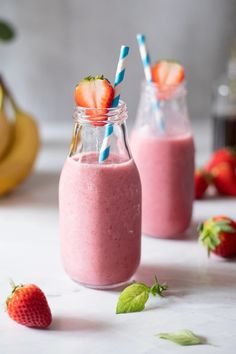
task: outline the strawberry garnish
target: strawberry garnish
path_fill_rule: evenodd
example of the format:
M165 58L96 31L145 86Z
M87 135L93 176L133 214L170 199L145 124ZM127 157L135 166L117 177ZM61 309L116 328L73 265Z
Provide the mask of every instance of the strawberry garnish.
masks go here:
M217 164L216 166L211 169L211 173L213 176L213 181L216 188L220 194L231 196L236 196L236 169L229 163L222 162L222 163Z
M207 248L209 255L211 251L212 252L220 256L225 258L232 257L236 255L236 223L231 219L225 216L217 216L207 220L200 225L199 230L199 239L202 244Z
M110 108L114 95L114 91L113 87L109 81L102 75L97 77L89 76L80 81L75 90L75 101L77 105L83 107L87 108L91 108L87 113L91 118L91 120L96 121L100 121L108 119L104 114L108 112L105 108ZM96 125L101 125L98 123L93 123ZM98 108L98 110L95 109Z
M210 183L212 178L210 174L202 169L197 169L195 172L195 198L197 199L201 199L205 193Z
M152 67L152 81L158 85L158 99L166 99L170 98L170 97L176 89L176 86L183 82L185 75L184 69L182 65L180 63L173 61L166 60L162 60L158 62Z
M40 288L33 284L21 285L17 285L13 284L13 289L11 295L7 299L6 303L7 311L9 315L12 319L18 323L28 327L43 328L47 328L51 324L52 318L51 312L46 298L44 294Z
M215 167L221 163L228 163L234 168L236 168L236 150L232 148L224 148L217 150L212 156L209 162L205 167L206 171L210 171Z

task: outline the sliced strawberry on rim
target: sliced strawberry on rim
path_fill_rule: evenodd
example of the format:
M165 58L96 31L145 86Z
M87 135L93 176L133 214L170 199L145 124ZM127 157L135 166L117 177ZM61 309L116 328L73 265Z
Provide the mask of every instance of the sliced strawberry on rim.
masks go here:
M179 63L175 61L167 60L159 60L152 68L152 81L158 85L158 98L161 99L168 99L174 92L179 84L182 83L185 77L185 72L183 66Z
M75 90L75 101L77 105L81 107L90 108L86 113L88 114L90 118L94 125L105 125L101 122L108 119L106 115L108 109L111 105L114 95L114 89L110 82L103 75L94 77L89 76L80 81Z

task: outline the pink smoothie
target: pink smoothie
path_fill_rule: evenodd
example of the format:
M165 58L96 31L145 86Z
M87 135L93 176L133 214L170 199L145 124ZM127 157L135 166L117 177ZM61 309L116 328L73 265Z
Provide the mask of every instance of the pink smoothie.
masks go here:
M106 164L98 164L98 155L94 153L89 153L82 156L82 161L78 162L79 156L67 158L60 178L59 195L61 246L62 259L65 270L72 279L85 285L98 286L104 286L121 283L130 279L139 265L141 240L141 186L138 171L132 159L126 162L113 154ZM109 163L111 157L113 163Z
M194 195L194 147L192 135L189 133L181 135L173 136L155 137L147 136L140 131L134 131L131 138L131 145L133 156L139 170L142 184L142 231L148 235L160 237L169 237L178 236L188 228L191 220L193 199Z

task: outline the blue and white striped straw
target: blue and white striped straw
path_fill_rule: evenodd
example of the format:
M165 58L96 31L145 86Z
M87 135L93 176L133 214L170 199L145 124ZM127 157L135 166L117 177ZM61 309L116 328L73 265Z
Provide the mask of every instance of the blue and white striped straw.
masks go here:
M126 61L129 51L129 47L125 45L121 46L120 55L118 63L115 77L114 90L114 97L112 102L111 107L117 107L119 103L122 84L124 79L126 65ZM113 132L113 124L107 124L105 130L105 135L102 144L99 156L99 163L103 163L109 156L111 143L111 140Z
M152 80L152 76L150 58L146 45L145 35L141 34L137 34L137 36L136 36L139 47L140 54L143 65L144 70L145 78L147 82L151 86L153 82ZM158 100L156 99L155 92L156 91L152 90L153 109L155 116L155 118L159 127L161 132L165 131L164 130L164 123L160 110L160 106Z

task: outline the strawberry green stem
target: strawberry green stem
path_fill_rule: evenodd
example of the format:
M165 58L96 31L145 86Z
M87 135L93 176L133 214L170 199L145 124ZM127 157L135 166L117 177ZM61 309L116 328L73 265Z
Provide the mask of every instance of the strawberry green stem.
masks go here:
M9 279L9 283L12 288L13 291L16 287L16 285L14 281L10 278Z
M14 281L10 278L9 279L9 283L12 289L12 295L15 291L15 290L23 286L24 285L20 284L16 285Z
M14 281L10 278L9 279L9 283L11 287L12 288L11 293L7 298L5 304L5 310L7 310L8 304L8 303L10 300L14 295L15 291L19 288L23 286L22 284L18 285L16 285Z
M154 297L155 296L158 295L162 297L163 296L163 292L167 290L168 289L168 285L164 283L162 284L159 283L157 278L155 275L154 279L155 281L154 283L150 289L150 291Z

